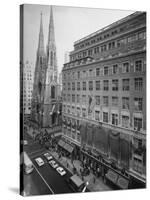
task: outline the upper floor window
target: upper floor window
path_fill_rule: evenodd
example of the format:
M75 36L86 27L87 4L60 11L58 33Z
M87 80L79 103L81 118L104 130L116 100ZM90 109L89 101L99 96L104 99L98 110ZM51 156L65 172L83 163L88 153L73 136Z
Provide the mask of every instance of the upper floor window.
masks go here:
M108 66L107 66L105 67L104 68L104 75L108 75Z
M80 95L77 95L77 103L80 103Z
M96 105L100 105L100 96L95 96L96 104Z
M75 88L75 82L72 82L72 89L74 92Z
M96 68L96 76L99 76L100 74L100 68Z
M100 90L100 81L96 81L96 90Z
M77 82L77 90L80 90L80 82Z
M118 106L118 97L116 96L112 96L112 106Z
M138 60L136 61L135 62L135 72L142 72L142 60Z
M103 112L103 122L109 123L108 122L108 113L107 112Z
M81 83L83 84L83 89L85 92L86 88L86 82Z
M108 106L109 104L109 100L108 96L103 96L103 105Z
M142 125L143 121L142 118L134 117L134 129L138 130L139 132L140 130L143 126Z
M141 98L134 98L134 102L135 110L140 111L142 111L143 99Z
M113 66L113 71L112 69L113 74L117 74L118 72L118 65L116 64L114 65Z
M68 90L70 90L71 89L70 82L68 82Z
M75 103L75 95L73 93L72 98L72 102Z
M118 125L118 114L112 114L112 124L114 125Z
M112 90L114 91L118 91L119 86L119 82L118 79L114 79L113 81L112 79Z
M104 91L108 91L109 89L109 80L103 80L103 89Z
M122 97L122 109L126 109L129 110L129 97Z
M82 103L85 104L86 104L86 95L82 95Z
M146 39L146 32L141 32L139 33L138 34L138 39Z
M122 90L125 91L129 91L130 87L130 79L123 79L122 82Z
M124 73L128 73L130 71L129 66L129 62L125 62L127 63L123 63L122 73L123 72Z
M142 90L143 88L143 78L135 78L134 80L135 90Z
M89 81L89 90L93 90L93 81Z
M95 111L95 120L100 121L100 111Z
M92 77L93 75L93 70L91 68L89 71L89 76Z
M129 126L129 116L123 115L122 116L122 127L128 128Z

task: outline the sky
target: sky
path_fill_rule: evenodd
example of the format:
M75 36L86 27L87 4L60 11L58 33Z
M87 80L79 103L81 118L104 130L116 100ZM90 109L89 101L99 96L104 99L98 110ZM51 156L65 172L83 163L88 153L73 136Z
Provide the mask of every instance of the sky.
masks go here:
M58 72L61 72L64 62L65 52L73 50L73 46L74 42L102 28L126 16L131 14L136 11L103 9L97 8L85 8L77 7L55 6L53 4L53 11L55 38L56 43ZM37 49L38 45L38 41L40 25L40 15L42 11L43 17L43 22L44 42L45 50L47 45L48 37L48 32L50 13L50 5L39 5L25 4L24 9L24 62L28 60L29 62L33 64L33 68L35 68L36 56Z

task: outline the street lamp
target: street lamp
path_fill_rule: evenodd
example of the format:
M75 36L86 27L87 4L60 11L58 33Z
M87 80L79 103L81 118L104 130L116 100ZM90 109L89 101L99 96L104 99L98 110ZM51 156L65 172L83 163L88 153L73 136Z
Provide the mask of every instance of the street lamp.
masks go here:
M82 191L83 192L85 192L86 189L89 184L88 180L85 184L85 186Z

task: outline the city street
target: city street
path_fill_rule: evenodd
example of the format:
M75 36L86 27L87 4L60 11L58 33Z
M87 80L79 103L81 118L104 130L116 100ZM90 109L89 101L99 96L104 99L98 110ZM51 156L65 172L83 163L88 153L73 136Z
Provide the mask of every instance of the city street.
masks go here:
M67 174L63 177L54 169L51 167L46 159L43 155L46 151L45 149L41 147L42 146L36 143L38 142L33 141L26 133L25 138L28 142L28 144L24 146L24 152L25 150L32 161L34 166L34 169L32 173L27 175L24 175L24 195L26 196L30 195L49 194L54 194L71 193L73 192L67 184L65 180L71 176L71 174L70 172L66 170L67 172ZM44 161L44 165L40 167L39 167L35 161L35 157L36 159L37 157L41 157ZM62 166L58 161L56 162L59 163L59 166Z

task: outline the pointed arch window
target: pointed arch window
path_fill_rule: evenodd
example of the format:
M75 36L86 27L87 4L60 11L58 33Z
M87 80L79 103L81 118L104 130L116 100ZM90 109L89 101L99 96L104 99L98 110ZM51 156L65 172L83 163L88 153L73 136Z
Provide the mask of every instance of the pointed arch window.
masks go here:
M53 52L51 52L51 66L53 66Z

